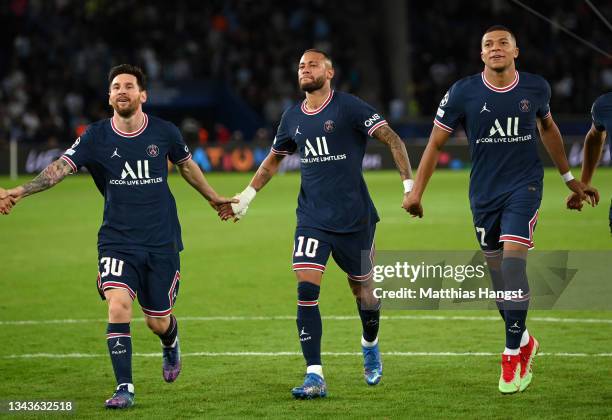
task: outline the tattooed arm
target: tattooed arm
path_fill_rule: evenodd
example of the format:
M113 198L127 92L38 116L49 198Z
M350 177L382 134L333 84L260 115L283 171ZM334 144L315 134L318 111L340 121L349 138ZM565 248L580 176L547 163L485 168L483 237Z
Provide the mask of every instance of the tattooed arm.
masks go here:
M388 145L391 151L395 163L404 184L404 194L402 204L402 208L407 211L409 211L409 203L408 199L413 183L413 177L410 163L406 148L403 142L397 134L387 125L383 125L375 130L372 134L374 138Z
M260 191L270 180L276 173L284 156L270 152L266 159L262 163L255 174L250 183L250 186L254 188L256 191Z
M71 168L67 162L60 158L53 162L48 166L36 177L31 181L23 185L8 190L8 193L18 201L20 199L28 196L48 189L56 185L71 173Z
M400 173L402 180L412 179L412 173L409 159L405 145L398 135L387 125L383 125L374 131L373 137L389 146L396 166Z

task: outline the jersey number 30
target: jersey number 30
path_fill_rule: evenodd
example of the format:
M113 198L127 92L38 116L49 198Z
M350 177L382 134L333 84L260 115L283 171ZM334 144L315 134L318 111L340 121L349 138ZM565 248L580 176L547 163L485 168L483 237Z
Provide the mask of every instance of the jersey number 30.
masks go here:
M104 257L100 259L100 263L103 269L100 274L101 277L105 277L109 275L109 273L116 277L122 276L122 272L124 261L113 258L108 257Z

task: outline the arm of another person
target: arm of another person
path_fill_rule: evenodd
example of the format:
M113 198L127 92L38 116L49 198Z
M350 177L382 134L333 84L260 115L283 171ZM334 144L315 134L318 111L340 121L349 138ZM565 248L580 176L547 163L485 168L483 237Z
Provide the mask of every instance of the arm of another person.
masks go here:
M581 175L581 180L585 185L590 186L593 175L600 160L606 136L606 131L599 131L593 123L585 138L583 152L583 159ZM567 206L570 209L581 211L583 205L579 196L575 193L571 193L566 200Z
M423 217L423 208L421 202L426 187L434 171L438 161L438 157L441 150L450 137L450 133L434 125L429 140L418 167L416 179L412 190L407 198L407 211L414 217Z
M230 203L237 202L237 200L221 196L216 192L206 179L202 171L195 161L189 158L184 162L177 165L179 171L182 177L196 190L200 193L219 214L221 216L222 212L226 211Z
M564 180L568 188L574 193L576 193L580 201L586 200L594 207L599 201L599 193L595 188L586 185L582 182L575 179L571 176L570 167L566 155L561 134L557 126L552 117L542 119L538 119L538 127L541 139L548 153Z
M278 171L281 163L287 153L283 152L277 152L271 151L261 164L247 187L242 192L235 196L239 201L237 204L232 204L232 214L228 217L233 217L235 222L247 214L248 207L255 197L257 193L265 186Z

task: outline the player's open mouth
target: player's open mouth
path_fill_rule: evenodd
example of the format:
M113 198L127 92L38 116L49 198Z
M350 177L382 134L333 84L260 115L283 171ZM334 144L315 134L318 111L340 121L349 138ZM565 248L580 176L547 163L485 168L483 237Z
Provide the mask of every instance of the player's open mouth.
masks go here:
M495 55L491 57L492 60L501 59L502 59L505 57L501 55Z

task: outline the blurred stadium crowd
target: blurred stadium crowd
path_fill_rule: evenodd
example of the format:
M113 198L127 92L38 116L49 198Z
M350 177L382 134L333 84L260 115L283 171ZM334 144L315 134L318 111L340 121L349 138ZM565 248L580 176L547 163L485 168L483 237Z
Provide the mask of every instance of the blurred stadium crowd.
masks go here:
M494 23L506 24L515 31L521 51L519 69L544 75L550 81L553 91L552 109L555 113L586 115L595 96L612 89L612 61L573 40L508 0L458 2L453 0L411 1L406 2L406 38L411 79L406 87L406 103L397 104L397 92L390 92L388 82L368 83L364 75L368 68L385 67L384 56L363 54L367 47L376 52L380 38L375 35L384 24L376 13L377 4L363 0L306 1L234 0L151 2L132 0L113 1L109 0L7 0L0 2L0 144L12 138L33 142L67 142L88 123L108 116L106 71L113 65L124 62L140 64L148 74L150 86L171 86L176 83L205 80L227 85L261 117L262 128L274 128L283 110L302 95L296 88L297 61L301 50L315 46L331 52L336 64L336 87L356 94L376 104L396 120L408 121L421 117L429 119L447 88L458 78L480 71L479 40L483 29ZM536 7L552 19L604 49L609 45L609 32L584 2L540 0ZM206 125L206 141L222 143L241 138L222 124ZM355 36L355 27L373 35L368 38L373 45L367 46ZM612 3L601 4L603 15L612 16ZM199 123L192 118L174 123L190 126ZM380 71L375 76L384 79L387 73ZM266 137L266 132L259 130L255 136Z

